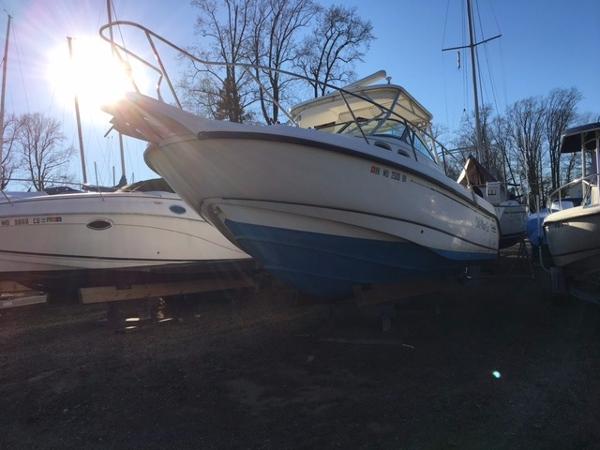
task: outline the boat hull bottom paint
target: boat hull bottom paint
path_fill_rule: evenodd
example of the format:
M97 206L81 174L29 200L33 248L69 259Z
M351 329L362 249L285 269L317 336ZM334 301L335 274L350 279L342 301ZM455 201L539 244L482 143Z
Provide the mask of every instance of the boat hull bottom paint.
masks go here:
M357 285L385 284L397 283L408 277L417 278L458 274L474 259L472 254L465 255L458 252L446 252L442 255L426 248L407 241L388 241L342 236L272 227L247 223L226 219L223 223L241 248L259 260L268 271L305 293L319 297L340 298L350 296ZM484 260L492 259L496 256L476 255Z

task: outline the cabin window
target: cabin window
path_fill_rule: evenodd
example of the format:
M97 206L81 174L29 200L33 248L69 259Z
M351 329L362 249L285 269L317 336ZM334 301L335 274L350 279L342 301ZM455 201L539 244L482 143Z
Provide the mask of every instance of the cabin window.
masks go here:
M109 221L103 220L95 220L87 224L87 227L93 230L98 230L96 231L104 230L108 229L112 227L112 225Z
M386 142L377 140L375 142L374 140L374 145L389 151L393 150L392 149L390 144Z
M182 214L186 213L186 209L183 207L179 205L172 205L169 207L170 211L171 211L176 214Z
M381 124L378 128L374 130L374 135L390 136L398 138L406 141L406 127L403 123L390 120L387 120Z

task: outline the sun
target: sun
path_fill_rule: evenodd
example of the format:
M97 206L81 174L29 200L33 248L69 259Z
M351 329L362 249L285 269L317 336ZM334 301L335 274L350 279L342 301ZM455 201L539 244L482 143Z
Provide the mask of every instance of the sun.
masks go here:
M141 72L136 73L135 67L129 67L113 53L109 44L99 38L73 38L71 42L73 55L70 57L66 39L63 46L56 48L49 53L48 77L57 95L63 102L72 104L75 95L77 95L81 109L92 113L100 111L101 106L115 102L123 97L125 93L134 89L132 82L132 77L138 86L144 81Z

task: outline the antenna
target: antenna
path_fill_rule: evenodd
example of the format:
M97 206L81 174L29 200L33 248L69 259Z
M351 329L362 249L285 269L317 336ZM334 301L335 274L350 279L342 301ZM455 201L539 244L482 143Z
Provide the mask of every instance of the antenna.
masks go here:
M0 102L0 182L3 183L4 181L3 148L4 140L4 124L5 102L6 85L9 42L9 36L12 16L8 13L5 44L3 61L2 84Z

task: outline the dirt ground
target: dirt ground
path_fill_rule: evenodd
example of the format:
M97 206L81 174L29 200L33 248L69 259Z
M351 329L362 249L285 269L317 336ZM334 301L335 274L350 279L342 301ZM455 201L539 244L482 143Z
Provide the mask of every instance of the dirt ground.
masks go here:
M536 281L524 278L485 281L479 289L412 299L397 306L391 330L383 334L377 308L330 307L300 303L288 291L272 288L243 298L217 297L180 312L183 319L143 326L128 332L116 331L98 321L106 314L102 305L87 306L45 305L0 311L0 448L157 448L237 448L544 449L600 449L600 307L584 303L554 305Z

